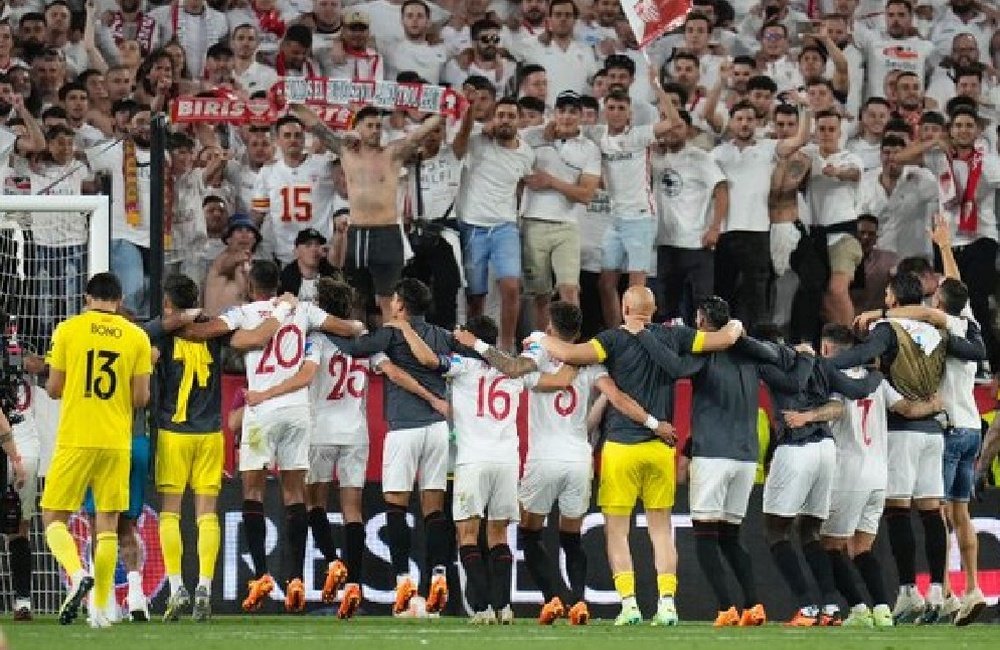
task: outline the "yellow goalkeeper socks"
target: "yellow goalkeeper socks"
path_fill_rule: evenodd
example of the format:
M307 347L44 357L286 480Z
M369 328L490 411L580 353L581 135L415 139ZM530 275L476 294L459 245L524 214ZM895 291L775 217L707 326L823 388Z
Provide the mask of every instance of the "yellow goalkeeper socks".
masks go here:
M94 557L94 604L98 611L105 611L111 596L114 580L114 574L118 556L118 535L113 532L98 533Z
M669 597L674 597L677 587L678 580L676 575L668 573L669 574L658 574L657 579L657 585L660 598Z
M67 575L76 580L83 571L81 562L76 544L65 523L60 521L55 521L46 528L45 537L49 549Z
M181 567L183 551L183 545L179 522L179 514L174 512L161 512L159 523L159 531L161 547L165 571L168 577L181 575Z
M213 513L203 515L197 519L198 533L198 549L200 582L207 581L209 585L214 575L216 562L221 543L221 532L217 514Z
M634 597L635 593L635 575L633 571L614 574L613 581L617 592L623 600L627 598Z

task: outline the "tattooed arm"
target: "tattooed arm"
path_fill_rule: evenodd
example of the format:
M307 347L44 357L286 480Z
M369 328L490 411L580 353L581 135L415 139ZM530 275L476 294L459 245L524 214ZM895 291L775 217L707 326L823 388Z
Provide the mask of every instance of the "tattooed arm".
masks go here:
M513 378L518 378L538 370L537 364L533 359L523 356L514 357L499 350L494 346L485 344L469 331L457 328L454 333L455 340L460 344L473 349L489 364L507 376Z
M328 151L339 155L345 145L349 146L358 141L358 134L353 131L338 132L323 123L311 108L303 104L295 104L288 109L291 114L301 120L306 127L318 140L324 144Z

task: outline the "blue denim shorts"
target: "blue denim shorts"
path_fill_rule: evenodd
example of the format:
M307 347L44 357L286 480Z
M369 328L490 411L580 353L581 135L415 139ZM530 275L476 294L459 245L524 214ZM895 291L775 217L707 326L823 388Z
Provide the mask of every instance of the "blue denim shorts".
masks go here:
M486 295L489 290L489 277L491 268L495 277L500 279L521 277L521 243L519 229L516 223L504 223L491 227L484 227L466 224L462 224L463 252L468 294L474 296Z
M601 247L603 270L615 270L623 272L650 272L655 233L653 219L648 213L644 218L630 219L615 218L605 232Z
M955 502L967 502L971 499L975 478L975 461L980 449L982 439L981 430L977 428L956 428L944 436L943 476L945 500Z

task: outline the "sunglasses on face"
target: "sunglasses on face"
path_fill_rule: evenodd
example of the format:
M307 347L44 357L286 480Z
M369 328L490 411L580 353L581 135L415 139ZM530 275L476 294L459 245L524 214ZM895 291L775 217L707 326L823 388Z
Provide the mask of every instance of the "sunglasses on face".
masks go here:
M483 44L498 44L500 41L500 37L497 35L485 35L479 37L478 41Z

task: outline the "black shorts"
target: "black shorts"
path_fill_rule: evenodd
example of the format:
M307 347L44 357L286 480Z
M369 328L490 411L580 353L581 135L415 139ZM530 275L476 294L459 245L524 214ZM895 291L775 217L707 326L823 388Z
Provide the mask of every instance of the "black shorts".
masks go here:
M397 224L381 226L350 226L347 235L347 247L345 264L348 271L362 271L368 274L376 295L382 297L391 296L395 287L402 275L404 251L401 230Z

